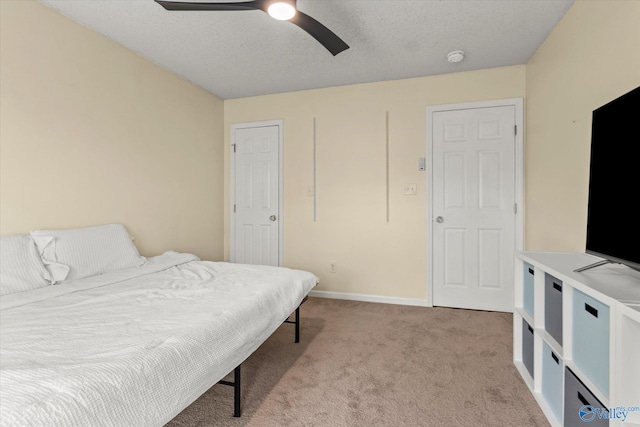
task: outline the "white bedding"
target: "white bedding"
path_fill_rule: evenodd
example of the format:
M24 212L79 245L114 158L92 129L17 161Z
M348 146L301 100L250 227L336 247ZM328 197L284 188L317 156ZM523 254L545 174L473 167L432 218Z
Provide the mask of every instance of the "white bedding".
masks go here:
M319 279L309 272L282 268L200 261L193 255L171 252L148 260L144 266L21 293L1 296L0 304L0 426L162 426L243 361L265 341L299 305Z

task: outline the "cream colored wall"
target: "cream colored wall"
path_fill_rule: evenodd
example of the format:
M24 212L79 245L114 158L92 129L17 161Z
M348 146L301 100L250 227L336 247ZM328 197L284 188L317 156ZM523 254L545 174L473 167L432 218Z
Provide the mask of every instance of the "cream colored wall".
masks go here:
M530 250L585 251L591 128L591 114L594 109L640 85L640 1L585 1L579 0L571 8L527 64L525 161L526 165L526 248ZM624 155L624 149L620 149L620 155Z
M223 101L218 98L40 4L30 1L4 1L0 2L1 25L0 86L0 234L26 233L32 229L48 227L61 228L116 222L125 224L143 255L154 255L170 250L194 253L206 259L221 259L223 255Z
M171 249L192 252L210 260L229 257L229 152L230 124L283 118L285 133L285 265L314 271L321 279L319 290L421 299L426 298L426 174L417 170L417 158L425 156L426 106L525 96L526 249L584 251L591 110L640 84L640 1L577 1L526 65L446 75L231 100L225 102L43 6L30 1L0 1L0 234L21 233L41 227L70 227L122 221L130 230L143 254L152 255ZM313 222L313 199L305 194L312 182L312 119L317 118L318 166L318 221ZM385 112L390 114L390 223L385 220ZM418 183L418 196L402 195L406 183ZM328 261L337 261L338 273L328 274Z
M275 119L284 119L284 265L315 272L321 279L318 290L425 300L426 296L426 229L427 222L426 173L418 171L418 159L426 155L426 107L430 105L523 97L525 92L525 66L516 66L430 77L365 84L229 100L225 100L225 176L229 177L231 124ZM306 188L313 184L313 117L317 122L317 221L313 222L313 198L306 195ZM390 166L390 222L386 222L385 149L386 142L385 119L387 110L389 114ZM229 182L225 182L225 258L229 259ZM418 196L403 195L406 183L418 183ZM328 273L329 261L337 261L337 273Z

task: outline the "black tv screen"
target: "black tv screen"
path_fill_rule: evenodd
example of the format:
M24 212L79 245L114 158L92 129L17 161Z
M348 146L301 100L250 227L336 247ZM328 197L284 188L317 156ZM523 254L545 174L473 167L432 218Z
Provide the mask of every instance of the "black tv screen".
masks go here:
M637 206L637 199L640 189L640 130L637 125L640 121L640 86L593 111L592 118L592 129L586 252L613 262L625 264L633 268L640 269L640 210Z

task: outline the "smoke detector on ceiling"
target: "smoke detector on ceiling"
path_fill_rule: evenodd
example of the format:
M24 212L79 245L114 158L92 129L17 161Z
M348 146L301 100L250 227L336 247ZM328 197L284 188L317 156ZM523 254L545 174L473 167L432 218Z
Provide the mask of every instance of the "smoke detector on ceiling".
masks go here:
M464 51L458 50L456 50L448 53L447 58L449 62L454 63L461 62L464 58Z

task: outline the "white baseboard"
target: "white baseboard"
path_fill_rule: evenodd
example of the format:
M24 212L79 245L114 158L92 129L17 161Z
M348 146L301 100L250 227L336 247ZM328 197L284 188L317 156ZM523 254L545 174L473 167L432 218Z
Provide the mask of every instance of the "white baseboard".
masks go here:
M348 300L379 303L402 305L412 306L431 307L427 300L409 298L393 297L362 294L322 291L315 291L311 290L308 296L324 298Z

